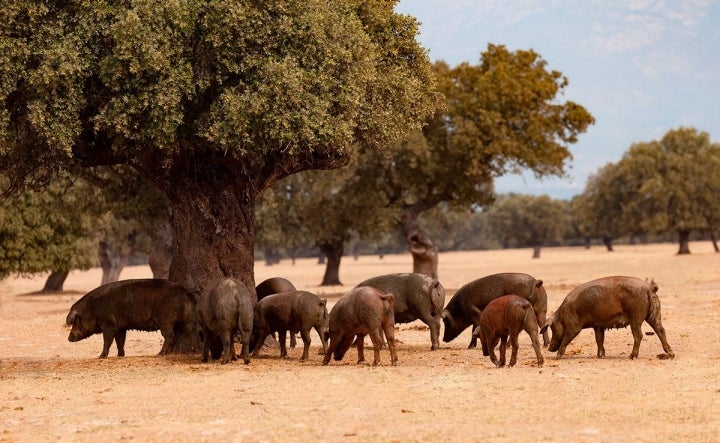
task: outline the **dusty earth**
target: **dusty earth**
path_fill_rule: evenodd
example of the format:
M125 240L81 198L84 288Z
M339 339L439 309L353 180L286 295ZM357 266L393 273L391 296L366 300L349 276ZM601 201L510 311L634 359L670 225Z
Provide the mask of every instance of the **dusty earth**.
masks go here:
M144 441L575 441L720 441L720 254L713 253L710 243L691 243L692 256L676 256L676 245L619 246L612 254L600 247L544 249L541 259L532 260L530 250L443 253L440 258L439 278L447 290L446 302L463 283L488 274L506 271L526 272L546 281L550 314L575 285L605 275L625 275L654 278L660 287L663 322L676 355L675 360L657 360L662 348L656 336L645 335L638 360L628 360L632 339L629 328L606 333L606 359L596 359L593 331L585 329L568 348L567 356L557 361L545 348L546 365L538 369L528 337L522 333L517 367L497 369L477 349L467 350L471 330L436 351L430 351L429 331L421 322L399 325L397 330L399 365L392 367L387 349L381 350L381 366L357 365L355 349L350 350L343 361L321 366L320 345L314 331L310 361L300 363L301 346L290 351L291 358L280 360L278 349L269 349L249 364L201 364L199 356L156 357L163 341L159 333L129 331L125 358L117 358L114 344L109 359L98 360L102 342L100 334L78 343L68 343L64 320L71 303L100 283L99 270L71 273L62 294L43 296L30 294L42 287L45 275L32 279L11 278L0 282L0 441L113 441L129 439ZM342 287L316 287L325 269L310 259L268 267L256 263L256 282L275 275L287 277L298 286L334 301L357 282L374 275L411 270L410 255L344 258L341 269ZM146 266L123 270L122 279L150 277Z

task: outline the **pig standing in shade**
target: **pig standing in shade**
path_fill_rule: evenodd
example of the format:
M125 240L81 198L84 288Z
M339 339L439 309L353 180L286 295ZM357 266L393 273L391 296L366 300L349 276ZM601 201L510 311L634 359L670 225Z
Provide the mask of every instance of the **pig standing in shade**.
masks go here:
M66 324L72 327L68 340L73 343L99 333L103 334L103 348L100 358L107 358L113 339L116 343L119 358L125 355L124 347L127 330L155 331L159 329L164 339L163 345L159 354L164 355L170 350L175 338L176 328L180 328L191 337L193 348L198 349L195 315L195 299L182 285L165 280L153 279L136 279L109 283L92 290L72 305L66 319Z
M658 287L653 281L649 282L633 277L614 276L597 279L580 285L569 293L559 307L542 328L541 333L551 328L552 334L549 351L553 352L557 351L557 359L564 355L567 346L584 328L594 328L597 347L597 358L605 357L604 340L605 329L631 327L634 342L630 358L638 358L639 347L643 337L641 327L643 321L647 322L655 332L660 340L665 353L657 356L662 359L673 358L674 353L667 341L665 330L661 322L661 305L657 293Z
M211 281L202 291L197 302L197 318L204 334L202 362L207 362L209 353L212 348L214 358L222 356L221 363L225 364L237 358L233 342L233 338L238 331L242 339L242 348L241 355L245 364L250 363L249 345L253 324L253 309L252 296L246 286L240 280L229 278L222 278Z
M393 310L394 298L393 294L386 294L379 289L368 286L362 286L353 289L341 297L331 309L329 321L329 345L322 364L327 366L332 355L336 361L340 361L357 336L358 362L364 362L364 336L369 335L374 347L374 358L373 365L378 365L381 343L379 332L381 327L385 334L391 355L391 361L394 366L397 362L397 355L395 350L394 329L394 315Z

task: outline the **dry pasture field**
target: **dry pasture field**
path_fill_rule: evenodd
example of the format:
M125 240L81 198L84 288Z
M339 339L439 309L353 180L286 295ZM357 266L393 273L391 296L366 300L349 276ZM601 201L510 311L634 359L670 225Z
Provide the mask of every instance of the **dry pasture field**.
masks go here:
M399 365L390 367L389 351L381 350L381 366L356 365L356 350L350 348L343 361L321 366L320 343L313 330L310 361L300 363L301 346L290 350L290 359L279 359L279 349L266 349L249 364L200 363L200 355L157 357L163 339L159 333L129 331L125 358L117 358L114 344L108 359L97 359L103 345L100 334L77 343L68 343L64 320L72 303L101 282L99 269L70 274L62 294L43 296L30 294L42 287L45 276L29 279L10 278L0 282L0 441L246 441L253 442L458 441L562 441L585 442L636 441L720 442L720 255L713 252L710 242L691 243L692 256L676 256L676 244L618 246L612 254L601 248L545 248L540 259L533 260L529 249L442 253L438 272L448 300L460 286L478 277L498 272L526 272L545 281L551 314L574 286L600 276L619 275L654 278L660 288L663 324L677 357L673 360L657 360L663 348L655 335L645 335L637 361L628 360L633 340L629 328L606 332L606 358L597 360L593 330L584 330L568 347L566 356L558 360L544 348L545 366L538 369L528 336L522 333L517 367L496 369L479 349L468 349L470 329L437 351L430 351L429 330L420 322L397 325ZM373 275L412 270L410 254L343 259L340 276L345 286L318 287L324 268L312 258L268 267L259 261L255 270L257 283L270 276L285 276L297 286L329 299L329 306L356 283ZM122 272L121 279L151 277L148 267L131 267ZM365 352L372 362L372 350Z

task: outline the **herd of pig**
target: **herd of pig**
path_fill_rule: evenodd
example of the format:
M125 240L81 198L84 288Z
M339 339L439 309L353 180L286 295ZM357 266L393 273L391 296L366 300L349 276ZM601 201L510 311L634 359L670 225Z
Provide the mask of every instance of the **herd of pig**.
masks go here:
M659 358L674 358L661 321L661 311L657 284L633 277L617 276L601 278L579 285L571 291L553 314L547 319L547 295L542 281L524 273L499 273L477 279L462 286L445 306L445 290L438 280L421 274L401 273L384 275L365 280L340 298L328 313L326 300L306 291L297 290L287 279L276 277L265 280L256 287L257 303L243 282L229 278L213 281L199 293L190 293L181 285L166 280L144 279L121 281L104 285L88 293L72 305L65 322L72 328L67 340L74 342L98 333L103 335L102 358L106 357L114 340L119 356L123 356L127 330L161 331L164 341L160 354L169 353L181 333L191 341L190 345L196 350L202 349L202 361L206 362L210 354L224 363L237 359L234 342L237 337L242 344L241 356L246 364L259 352L269 335L277 333L282 358L287 356L286 332L290 333L292 347L299 331L304 346L301 360L309 359L310 329L315 329L322 342L323 364L327 365L332 357L339 362L351 346L357 346L358 362L364 362L364 336L369 335L374 349L374 366L380 363L380 348L387 342L393 366L398 360L395 345L395 324L420 320L430 328L431 350L439 349L440 322L444 327L443 341L450 342L472 325L470 348L476 347L479 337L483 353L498 367L504 366L508 338L512 349L509 367L517 363L518 335L523 330L529 335L540 367L544 361L537 335L542 333L544 345L561 357L569 343L585 328L594 328L598 358L605 356L604 329L630 327L635 341L629 358L637 358L642 337L641 323L647 322L661 341L664 352ZM494 354L499 341L500 359Z

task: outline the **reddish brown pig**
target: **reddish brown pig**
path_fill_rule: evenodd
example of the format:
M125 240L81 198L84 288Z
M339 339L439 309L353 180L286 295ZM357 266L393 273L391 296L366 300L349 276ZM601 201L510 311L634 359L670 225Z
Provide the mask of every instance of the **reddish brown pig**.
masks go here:
M364 362L364 335L369 335L374 347L374 358L373 365L378 365L381 343L379 332L380 328L384 331L391 355L391 361L394 366L397 362L394 334L394 294L387 294L376 288L368 286L361 286L353 289L341 297L332 308L329 319L329 345L322 364L327 366L332 355L336 361L340 361L353 342L353 338L357 337L358 363Z
M557 359L563 355L569 343L585 328L593 328L595 332L598 359L605 356L604 341L604 333L606 328L624 328L630 325L634 341L633 348L630 355L631 359L637 358L642 337L641 324L646 321L655 332L660 340L665 354L658 355L659 358L673 358L674 354L666 339L666 334L661 322L661 305L657 294L658 286L653 282L647 282L637 278L622 276L613 276L598 279L580 285L569 293L559 307L542 328L541 332L551 328L552 334L549 349L552 353L557 351Z
M498 367L504 366L506 361L506 345L509 337L512 348L511 358L509 363L511 367L515 365L519 346L518 341L519 334L522 329L530 336L537 358L538 366L542 368L544 361L539 344L538 333L539 326L535 314L529 301L516 295L506 295L491 301L482 312L479 325L473 332L473 336L480 338L484 356L490 356L491 361ZM500 340L500 360L498 360L494 350Z
M296 287L287 279L280 277L272 277L263 281L256 286L257 302L268 296L273 294L296 291ZM296 338L294 333L290 331L290 348L296 348ZM274 331L271 337L276 338Z

